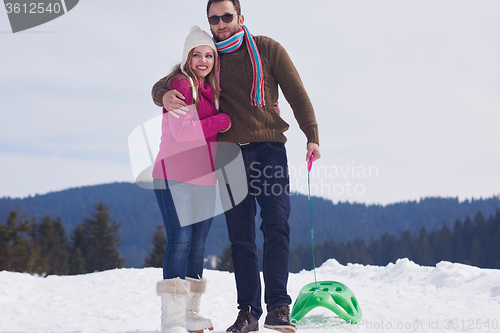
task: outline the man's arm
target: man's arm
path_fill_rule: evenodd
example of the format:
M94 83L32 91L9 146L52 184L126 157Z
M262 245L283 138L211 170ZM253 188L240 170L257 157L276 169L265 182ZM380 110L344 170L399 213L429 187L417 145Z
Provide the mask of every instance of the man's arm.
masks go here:
M164 107L171 115L177 118L181 115L186 115L186 109L183 109L188 105L184 102L185 98L184 95L175 89L169 91L166 86L166 77L162 77L153 87L152 90L152 95L153 101L156 105L160 107Z
M308 142L313 142L319 144L319 140L318 125L315 116L313 107L299 74L285 49L277 42L272 39L272 45L269 49L270 52L268 56L272 67L272 73L279 85L285 98L292 108L294 115L301 129L307 137Z
M318 126L312 104L306 91L299 74L285 49L277 42L273 40L272 54L270 54L272 66L272 72L278 83L287 101L290 105L294 113L294 115L301 129L307 137L307 149L306 160L309 161L311 154L314 154L314 160L320 159L321 155L319 148L319 135Z
M166 84L166 77L161 78L157 83L155 83L152 89L152 95L153 101L157 106L162 107L163 107L163 103L162 99L164 95L167 91Z

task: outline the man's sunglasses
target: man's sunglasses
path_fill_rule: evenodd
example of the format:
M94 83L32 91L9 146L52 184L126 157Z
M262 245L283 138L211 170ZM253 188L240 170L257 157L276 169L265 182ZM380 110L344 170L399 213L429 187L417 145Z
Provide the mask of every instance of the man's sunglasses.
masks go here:
M208 18L210 25L215 25L219 24L221 18L224 23L231 23L235 14L224 14L226 15L218 16L212 16Z

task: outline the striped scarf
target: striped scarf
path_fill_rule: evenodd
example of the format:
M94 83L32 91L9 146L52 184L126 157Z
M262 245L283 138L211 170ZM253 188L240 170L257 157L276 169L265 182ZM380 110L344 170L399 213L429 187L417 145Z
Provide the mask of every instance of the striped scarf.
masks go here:
M254 40L247 28L243 25L238 32L228 39L215 44L219 53L232 53L239 49L243 42L244 36L246 41L246 45L249 53L253 69L253 77L252 88L250 98L250 104L256 106L261 107L265 105L264 96L264 80L260 55Z

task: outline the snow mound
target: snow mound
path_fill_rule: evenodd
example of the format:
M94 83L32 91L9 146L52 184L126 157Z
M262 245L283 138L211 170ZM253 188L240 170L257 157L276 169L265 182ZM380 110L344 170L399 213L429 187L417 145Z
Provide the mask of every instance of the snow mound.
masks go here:
M438 263L429 276L428 280L430 284L434 284L438 288L456 288L470 283L479 278L484 277L482 270L476 267L469 266L460 264L455 264L448 262L444 261L439 263Z
M331 259L315 270L317 281L338 281L344 283L354 292L363 311L363 320L353 328L374 332L386 332L392 330L399 332L455 332L459 331L496 332L500 331L500 270L485 269L447 262L440 262L434 267L422 267L407 259L401 259L384 267L354 264L342 265ZM42 277L4 271L0 272L0 332L137 332L141 333L158 332L160 327L160 300L155 291L156 282L163 276L160 268L120 269L75 276L54 276ZM207 270L204 275L209 281L207 293L202 301L202 314L212 319L217 331L223 331L232 324L237 314L236 291L233 273ZM344 323L330 311L322 308L316 308L301 320L300 331L329 332L351 332L353 327ZM314 271L303 271L289 276L289 293L294 300L303 286L314 281ZM265 332L263 325L264 317L262 317L260 330Z

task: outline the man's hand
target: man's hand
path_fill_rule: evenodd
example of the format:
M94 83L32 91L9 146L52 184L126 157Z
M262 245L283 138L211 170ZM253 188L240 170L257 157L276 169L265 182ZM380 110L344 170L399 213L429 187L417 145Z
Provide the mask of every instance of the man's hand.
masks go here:
M176 118L179 118L179 115L186 115L186 112L185 112L187 105L184 101L185 97L179 91L175 90L170 90L166 92L163 96L162 100L164 108L173 116Z
M307 163L309 163L311 156L312 153L314 157L314 158L313 162L317 160L321 157L321 154L319 149L319 145L315 143L311 142L310 141L307 145L307 150L306 159Z

